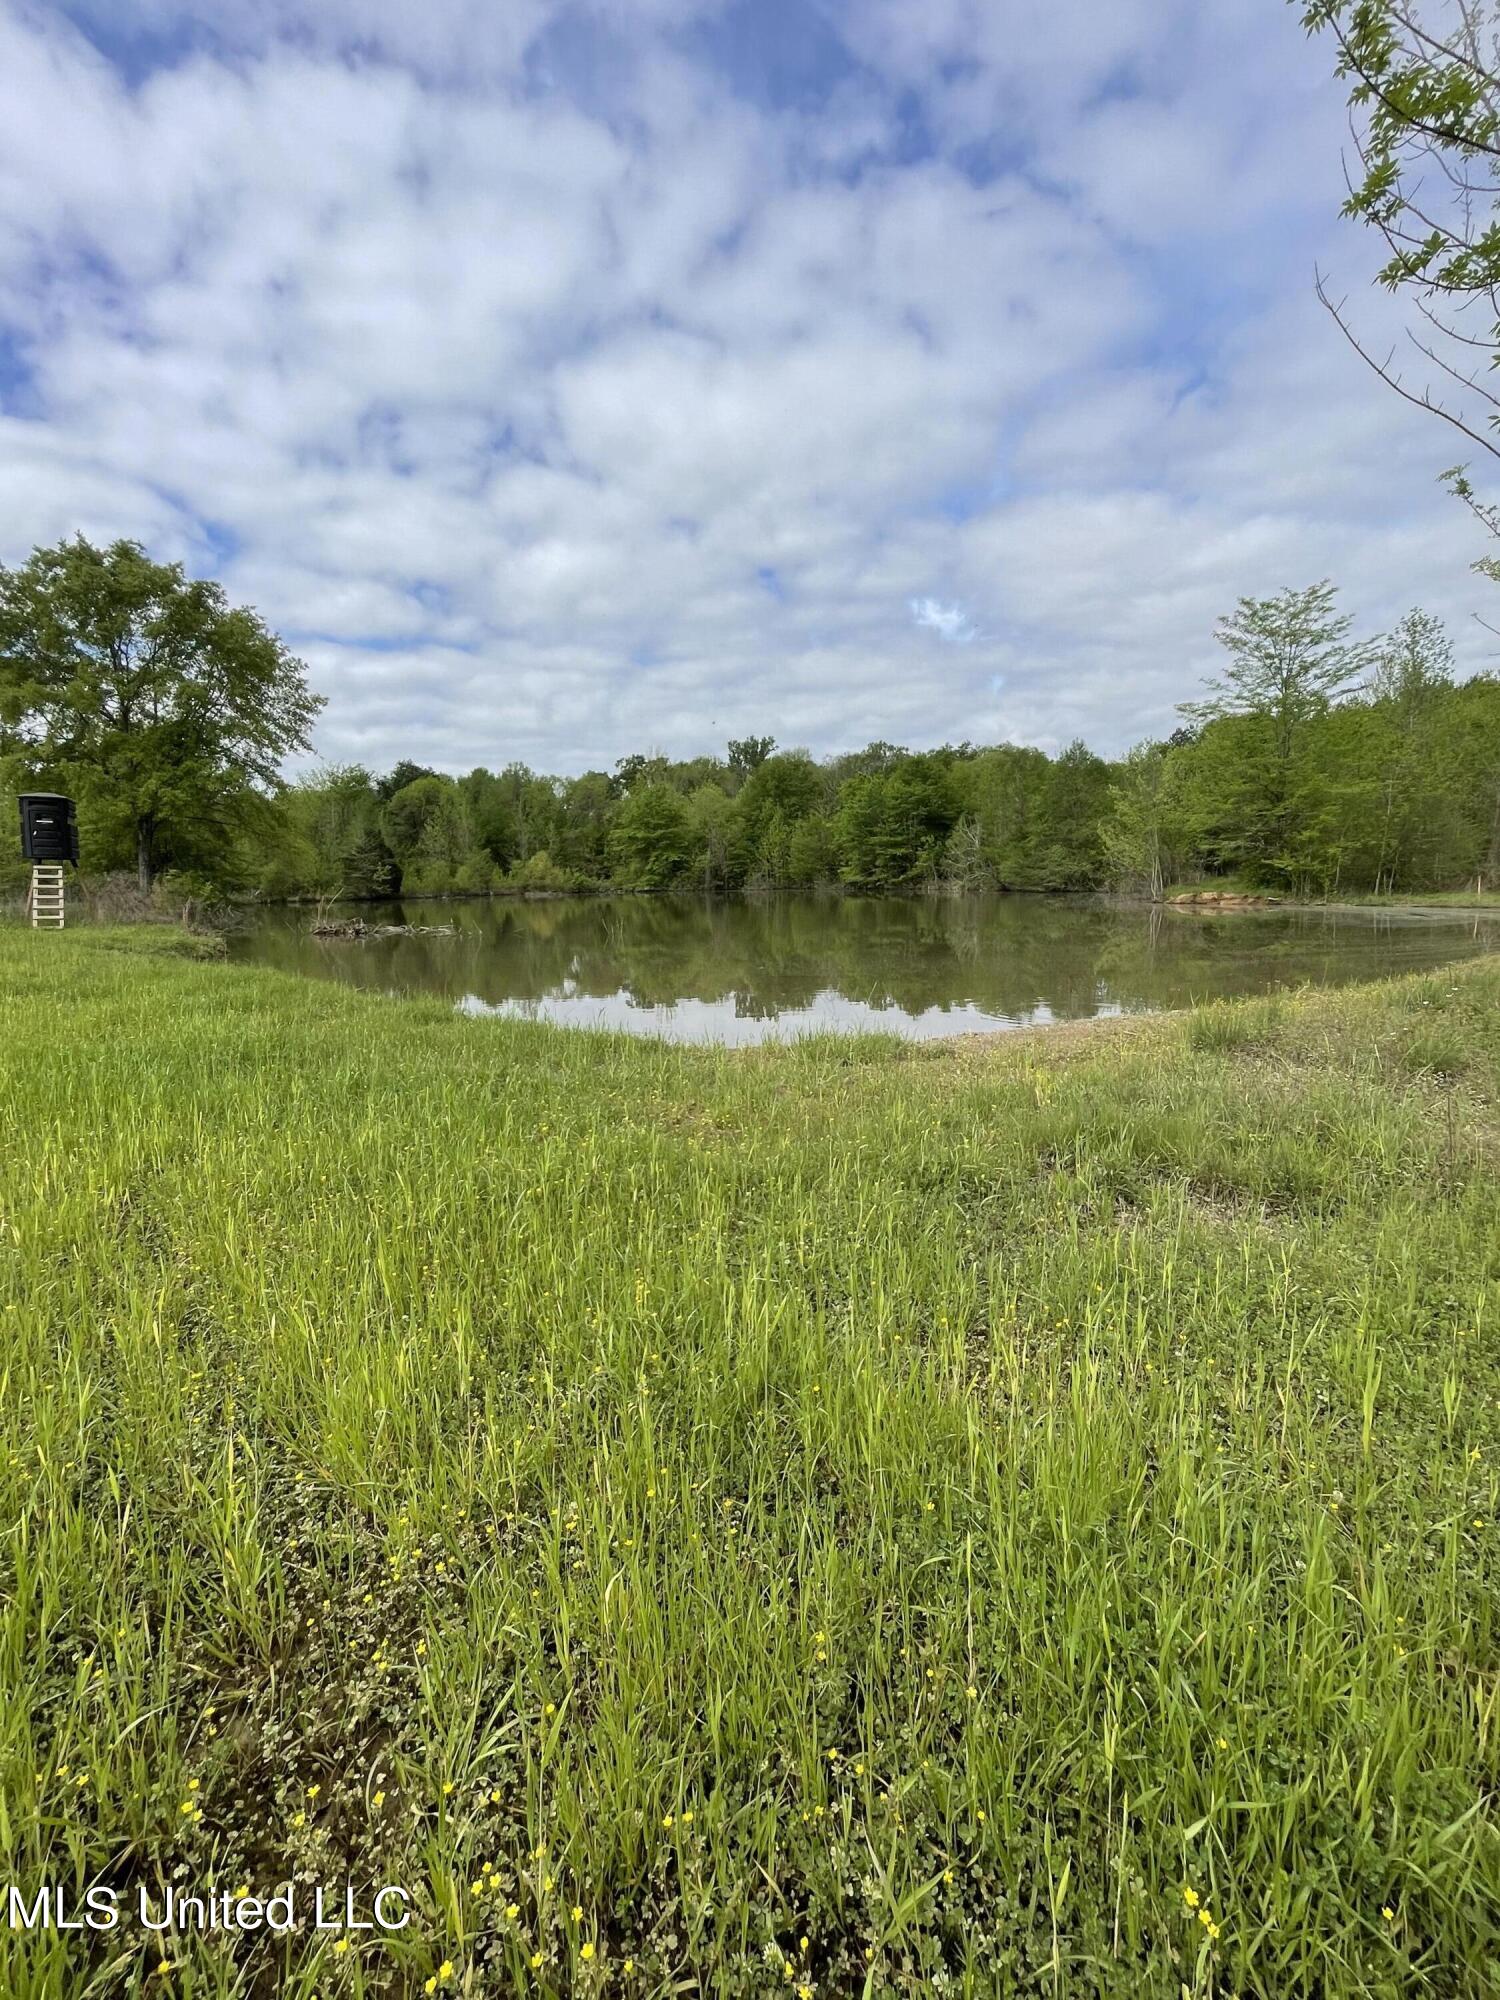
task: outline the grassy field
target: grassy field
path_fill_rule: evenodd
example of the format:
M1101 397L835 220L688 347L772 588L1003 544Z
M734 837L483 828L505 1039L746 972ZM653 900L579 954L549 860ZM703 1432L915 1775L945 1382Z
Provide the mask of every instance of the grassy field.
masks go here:
M0 1931L4 1995L748 1994L1491 1995L1500 1989L1500 1550L1500 959L1380 987L1219 1007L1089 1038L1007 1038L980 1052L851 1040L733 1055L509 1024L193 960L171 938L0 933L0 1812L6 1881L126 1892L114 1933ZM139 1886L262 1897L287 1878L304 1913L314 1887L404 1885L415 1915L403 1931L154 1936L132 1921Z

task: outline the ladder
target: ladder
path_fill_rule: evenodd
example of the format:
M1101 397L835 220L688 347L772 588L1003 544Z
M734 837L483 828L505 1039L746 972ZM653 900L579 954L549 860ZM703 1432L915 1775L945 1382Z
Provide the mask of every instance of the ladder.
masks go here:
M64 870L60 864L38 864L33 865L29 903L33 928L47 928L62 929L65 924Z

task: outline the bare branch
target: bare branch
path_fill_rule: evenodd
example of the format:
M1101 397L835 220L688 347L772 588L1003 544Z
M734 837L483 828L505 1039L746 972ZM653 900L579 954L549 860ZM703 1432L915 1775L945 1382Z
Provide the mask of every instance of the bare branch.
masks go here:
M1479 432L1448 408L1434 399L1428 389L1418 393L1408 389L1390 367L1390 356L1384 364L1370 354L1349 326L1344 315L1344 302L1335 305L1328 294L1324 280L1319 272L1316 281L1317 295L1349 343L1372 370L1390 387L1406 401L1446 421L1486 452L1500 460L1500 442Z
M1463 333L1440 318L1425 301L1418 297L1413 301L1417 309L1439 333L1451 340L1476 349L1492 353L1495 345L1493 334L1484 339Z
M1496 408L1500 410L1500 397L1483 386L1472 377L1464 374L1440 357L1432 347L1418 340L1414 334L1407 332L1414 347L1458 383Z

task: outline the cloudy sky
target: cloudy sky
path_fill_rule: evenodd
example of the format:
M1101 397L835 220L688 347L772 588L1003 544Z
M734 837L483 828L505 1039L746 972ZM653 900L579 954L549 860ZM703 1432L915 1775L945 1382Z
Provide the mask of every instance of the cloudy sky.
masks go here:
M1214 660L1213 622L1238 596L1333 576L1366 632L1419 602L1448 616L1466 667L1491 658L1475 527L1434 483L1456 443L1369 378L1312 296L1320 263L1377 330L1373 242L1337 216L1347 124L1328 58L1277 0L1051 0L1045 9L953 0L0 0L0 561L69 533L134 536L253 604L296 646L328 700L316 747L326 758L584 770L641 747L688 755L753 729L824 753L873 740L1124 744L1167 729Z

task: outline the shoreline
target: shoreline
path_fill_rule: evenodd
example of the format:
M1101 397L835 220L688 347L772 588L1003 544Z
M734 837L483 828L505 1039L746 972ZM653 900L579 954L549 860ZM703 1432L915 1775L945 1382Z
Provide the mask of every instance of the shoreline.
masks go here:
M914 887L873 891L833 882L802 886L707 889L686 884L649 888L614 885L540 889L502 888L483 891L411 892L378 897L340 897L327 904L326 909L375 910L408 903L467 904L577 901L682 899L721 904L770 901L785 897L832 901L948 903L969 900L1030 900L1090 904L1111 908L1172 911L1192 915L1260 915L1284 913L1378 914L1405 919L1467 915L1500 917L1500 896L1464 897L1458 892L1438 899L1396 901L1302 898L1250 892L1216 900L1211 892L1193 896L1155 898L1104 889L1040 889L997 887L966 889ZM326 906L317 898L258 898L234 901L226 907L235 916L262 911L316 911Z

